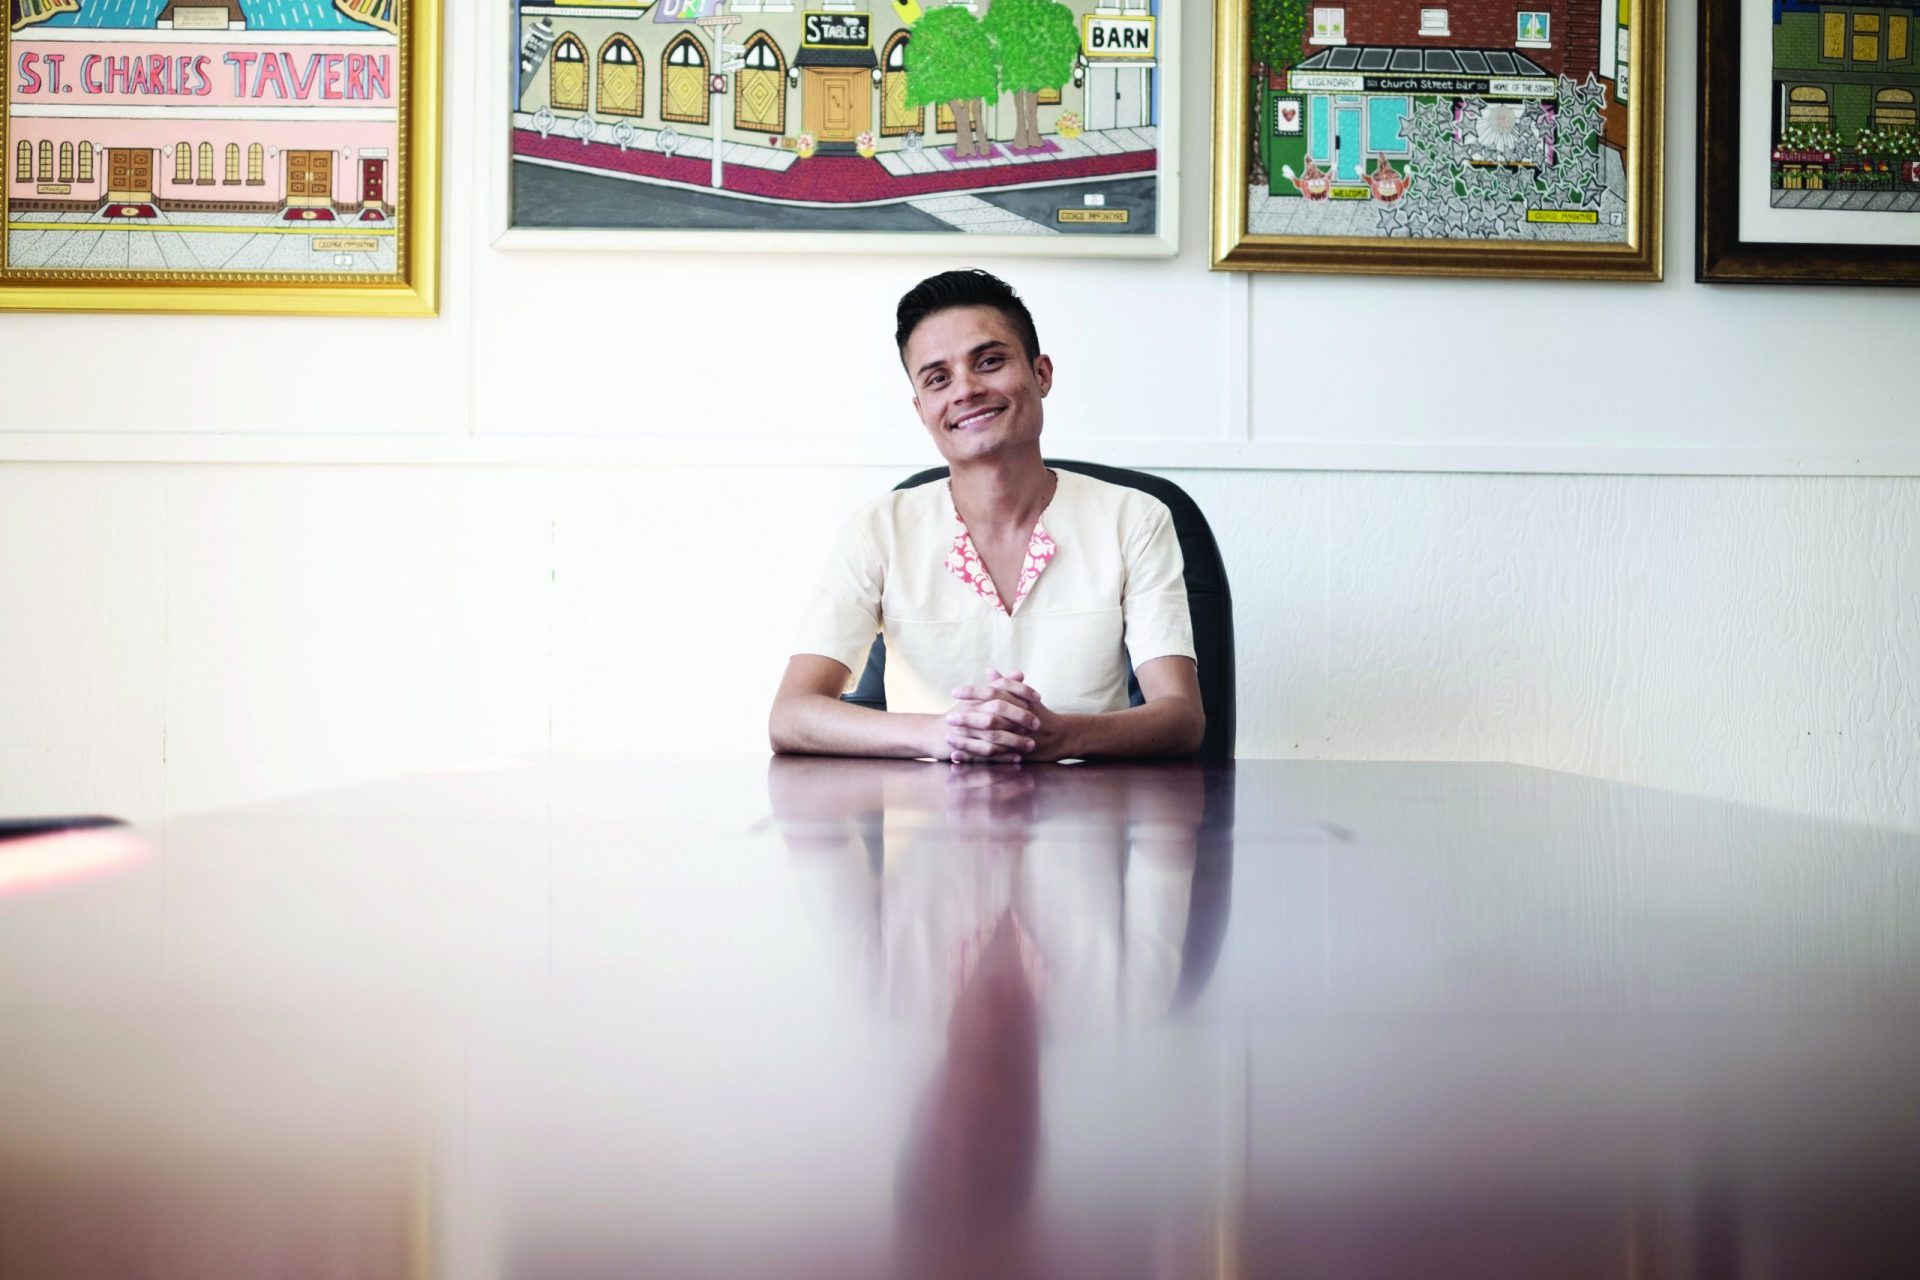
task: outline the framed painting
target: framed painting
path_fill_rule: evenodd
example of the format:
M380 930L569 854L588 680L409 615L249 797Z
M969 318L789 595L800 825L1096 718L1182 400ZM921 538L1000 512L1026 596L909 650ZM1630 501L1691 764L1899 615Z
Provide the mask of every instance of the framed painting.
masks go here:
M440 0L9 0L9 22L0 35L0 62L8 77L0 203L0 309L431 315L437 308Z
M1213 262L1215 269L1656 280L1661 277L1664 0L1524 0L1505 8L1456 0L1215 0Z
M1920 2L1855 5L1809 3L1805 0L1701 0L1700 119L1696 278L1702 282L1920 285L1920 45Z
M958 0L921 7L917 0L515 0L498 20L482 80L495 86L494 240L500 247L605 247L938 252L964 241L969 252L1167 256L1177 247L1178 0Z

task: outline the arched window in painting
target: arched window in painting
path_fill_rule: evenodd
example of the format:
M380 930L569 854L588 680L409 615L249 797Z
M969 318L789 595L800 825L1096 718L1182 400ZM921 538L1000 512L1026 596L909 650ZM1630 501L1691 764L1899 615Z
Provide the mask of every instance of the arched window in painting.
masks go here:
M24 140L18 143L16 150L16 159L15 178L16 182L31 182L34 176L33 161L33 148L31 143Z
M71 142L62 142L59 148L59 183L71 183L73 179L74 149Z
M562 36L553 49L551 72L550 99L553 110L583 112L587 110L586 57L584 46L570 33Z
M78 182L91 184L94 180L94 147L89 141L82 141L77 145L78 171Z
M1916 126L1916 96L1913 90L1898 88L1889 88L1876 91L1873 115L1874 124L1877 128L1913 131Z
M598 108L602 113L638 117L643 113L643 65L637 49L627 37L615 34L602 46L599 55Z
M55 180L54 173L54 146L50 140L42 140L39 145L38 153L39 167L39 181L51 183Z
M262 144L256 142L249 146L247 154L247 185L264 185L264 149Z
M756 32L745 44L744 67L738 72L735 123L741 129L778 134L783 132L786 101L786 70L784 60L777 45L765 31Z
M238 144L230 142L226 146L224 154L224 183L229 184L238 184L241 180L241 172L240 149Z
M907 103L907 81L905 57L910 40L909 33L903 30L895 33L885 47L883 58L883 74L881 110L881 134L895 136L924 130L924 108L908 108Z
M667 46L664 57L665 66L661 93L663 118L673 122L704 125L709 122L709 99L707 83L707 60L703 49L693 37L683 33Z
M215 183L214 152L211 142L201 142L198 149L198 184L209 185Z
M191 183L193 179L193 145L184 139L176 143L174 151L174 183Z
M1789 91L1788 121L1789 125L1827 125L1831 119L1831 110L1828 93L1824 88L1813 86L1800 86Z

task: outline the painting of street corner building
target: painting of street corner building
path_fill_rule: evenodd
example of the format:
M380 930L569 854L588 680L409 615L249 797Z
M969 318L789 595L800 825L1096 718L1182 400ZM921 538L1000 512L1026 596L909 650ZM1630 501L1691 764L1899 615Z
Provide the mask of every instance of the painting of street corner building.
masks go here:
M1231 216L1216 219L1215 265L1267 269L1423 272L1469 274L1657 276L1658 204L1659 35L1663 24L1659 0L1524 0L1505 6L1450 0L1421 4L1390 0L1222 0L1241 58L1216 70L1216 119L1238 121L1239 138L1216 140L1216 200ZM1635 41L1635 23L1654 28Z
M117 309L429 313L433 308L433 235L429 178L437 179L433 126L411 108L423 27L437 53L437 8L420 0L11 0L3 64L8 76L4 241L0 243L0 306ZM433 8L423 22L409 7Z
M820 233L858 233L863 246L925 249L929 241L969 237L978 246L1057 253L1170 253L1173 200L1167 111L1176 98L1169 0L952 0L923 7L917 0L517 0L511 62L511 155L505 244L526 229L623 229L641 232L719 233L723 247L789 248Z
M1920 219L1920 50L1916 50L1914 27L1920 3L1877 4L1869 8L1809 3L1804 0L1773 0L1770 198L1772 207L1830 211L1909 213Z

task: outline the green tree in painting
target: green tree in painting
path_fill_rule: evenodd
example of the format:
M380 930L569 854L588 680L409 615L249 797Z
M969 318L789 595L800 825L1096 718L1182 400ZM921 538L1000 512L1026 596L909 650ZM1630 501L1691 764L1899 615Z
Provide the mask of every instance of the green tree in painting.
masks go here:
M999 100L999 85L993 47L983 23L964 7L948 4L927 12L914 26L912 39L906 49L907 104L911 109L930 104L946 104L953 111L958 137L953 153L962 158L988 154L984 119L986 103Z
M1043 143L1038 124L1038 92L1062 87L1070 79L1080 46L1073 11L1055 0L994 0L983 24L995 51L1001 89L1014 95L1017 123L1013 146L1018 150L1038 149Z
M1271 97L1271 77L1283 74L1301 58L1307 19L1307 0L1248 0L1250 27L1250 62L1254 82L1249 98L1252 131L1250 184L1259 187L1267 186L1266 154L1262 136L1263 122L1269 117Z
M1251 32L1250 51L1252 68L1256 75L1281 73L1293 66L1301 57L1306 19L1306 0L1250 0L1250 18Z

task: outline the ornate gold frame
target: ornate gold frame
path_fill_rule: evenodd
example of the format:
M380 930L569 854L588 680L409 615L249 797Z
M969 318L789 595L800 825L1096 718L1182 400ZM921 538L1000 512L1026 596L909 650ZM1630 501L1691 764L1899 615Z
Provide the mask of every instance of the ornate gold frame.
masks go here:
M1247 0L1215 0L1212 244L1212 269L1227 270L1659 281L1662 275L1665 0L1643 0L1635 6L1629 39L1633 93L1629 102L1627 240L1622 244L1599 245L1558 242L1410 240L1369 237L1320 237L1253 234L1246 231L1248 206L1250 41Z
M396 272L362 283L332 274L309 284L289 273L139 272L85 273L72 271L10 272L4 268L8 217L6 188L0 183L0 311L44 311L419 316L438 314L442 117L442 0L409 0L400 28L403 155L397 185L405 204L401 212ZM11 30L0 21L0 67L11 66ZM0 144L10 143L8 95L0 104Z

